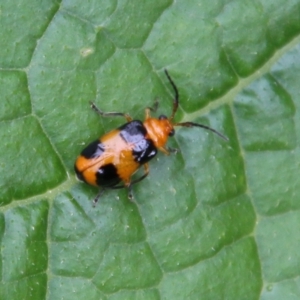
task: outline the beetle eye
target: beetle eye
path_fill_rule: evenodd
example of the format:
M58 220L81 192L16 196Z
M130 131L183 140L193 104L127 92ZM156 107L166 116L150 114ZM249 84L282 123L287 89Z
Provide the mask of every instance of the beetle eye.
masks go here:
M167 119L167 116L163 115L160 115L159 118L159 120L162 120Z
M169 134L170 137L174 136L175 132L175 131L176 130L172 129Z

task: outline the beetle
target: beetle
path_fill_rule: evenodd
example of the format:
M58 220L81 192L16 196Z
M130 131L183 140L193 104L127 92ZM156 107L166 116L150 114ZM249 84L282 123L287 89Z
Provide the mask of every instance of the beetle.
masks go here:
M113 189L128 188L128 198L133 200L132 186L147 177L149 173L149 167L148 162L156 156L158 150L167 155L178 150L170 148L166 145L168 138L174 136L175 133L174 126L191 127L201 127L214 133L225 140L229 140L225 136L209 126L192 122L173 123L173 120L178 108L179 102L179 93L177 88L167 70L164 70L167 77L175 93L172 112L169 118L165 115L161 115L157 118L151 117L151 111L156 111L158 106L157 100L153 108L147 107L145 110L145 119L143 123L139 120L133 120L127 113L113 112L103 112L91 101L91 108L103 117L116 116L121 116L125 118L127 122L121 126L103 135L103 136L89 144L81 153L76 160L74 168L78 179L87 183L87 184L99 187L100 189L93 202L94 207L102 194L107 189ZM136 179L132 180L132 175L143 166L144 170L144 174ZM123 184L118 183L123 182Z

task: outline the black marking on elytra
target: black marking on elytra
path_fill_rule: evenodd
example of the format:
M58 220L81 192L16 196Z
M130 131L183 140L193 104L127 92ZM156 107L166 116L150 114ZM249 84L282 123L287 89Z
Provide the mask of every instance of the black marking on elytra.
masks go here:
M135 161L139 162L140 164L144 164L151 160L157 153L157 150L152 141L152 140L143 138L144 139L139 142L135 144L135 146L133 150L133 154Z
M82 173L77 169L76 164L74 167L77 179L81 181L86 182L84 177Z
M96 174L96 179L97 185L101 186L105 186L110 187L115 185L121 181L117 173L117 168L112 164L108 164L99 168Z
M88 159L93 159L101 156L102 154L105 150L104 146L99 140L95 140L86 147L81 153L81 155Z
M141 121L137 120L135 120L125 124L120 127L119 126L120 134L120 135L124 141L128 143L135 144L137 143L144 138L147 133L146 129Z

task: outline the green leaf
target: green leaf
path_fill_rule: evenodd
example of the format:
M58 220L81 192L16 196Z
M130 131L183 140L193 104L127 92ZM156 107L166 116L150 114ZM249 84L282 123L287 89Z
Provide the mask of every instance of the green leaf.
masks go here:
M0 65L0 138L0 244L0 299L111 299L147 299L239 299L300 299L300 236L300 188L298 183L300 162L300 99L299 75L300 69L300 0L224 1L152 1L148 3L133 1L23 1L5 0L0 3L1 50ZM133 187L134 202L128 201L126 189L106 191L95 208L91 205L98 189L76 181L73 167L76 157L86 145L108 131L124 123L123 118L101 118L88 107L91 99L104 111L128 112L134 118L143 120L145 108L160 100L159 114L171 115L174 92L164 73L166 67L180 92L180 107L175 121L192 121L208 125L226 135L229 143L207 131L197 128L178 128L174 138L170 138L168 145L180 149L179 153L166 156L161 152L151 161L149 177Z

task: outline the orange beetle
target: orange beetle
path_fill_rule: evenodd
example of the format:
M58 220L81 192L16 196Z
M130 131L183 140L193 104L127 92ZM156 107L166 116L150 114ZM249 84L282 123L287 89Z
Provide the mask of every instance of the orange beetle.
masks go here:
M153 108L146 108L145 112L146 117L143 123L139 120L133 120L128 114L115 112L105 113L96 107L94 103L91 104L92 109L102 116L122 116L126 118L127 123L109 132L100 138L88 145L81 153L75 163L75 171L78 179L83 181L91 185L100 187L100 191L94 200L94 206L105 189L114 189L127 188L129 200L133 198L132 191L132 185L142 180L148 175L149 171L148 162L155 157L157 153L157 149L168 155L172 152L178 151L166 146L169 137L175 134L174 126L193 127L200 127L211 131L225 140L229 140L224 135L206 125L191 122L173 123L173 119L178 108L179 102L179 95L177 87L166 70L164 71L175 92L175 97L173 101L173 110L171 115L168 119L165 115L160 115L159 118L152 118L149 111L156 111L159 102L156 102ZM144 169L144 174L137 179L131 180L132 176L142 165ZM122 180L123 184L118 185Z

